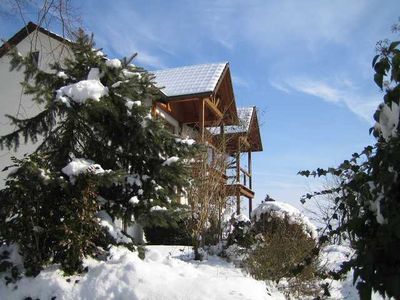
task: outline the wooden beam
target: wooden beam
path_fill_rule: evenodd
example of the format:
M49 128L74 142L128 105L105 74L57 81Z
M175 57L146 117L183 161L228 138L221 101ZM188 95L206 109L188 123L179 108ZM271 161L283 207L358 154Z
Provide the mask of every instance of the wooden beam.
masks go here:
M154 119L156 116L156 112L157 104L155 103L153 103L151 107L151 115Z
M241 136L239 137L239 141L241 141L241 142L245 147L246 149L250 149L250 143L248 141L246 136Z
M214 93L217 93L220 88L220 87L224 80L226 75L229 70L229 64L227 64L224 69L223 72L220 77L217 83L216 87L214 91Z
M208 106L214 115L215 115L220 119L224 118L223 117L223 114L213 102L208 98L206 98L205 101L206 105Z
M205 120L204 115L205 106L205 102L204 99L201 99L199 105L199 128L200 138L200 142L204 142L204 133L205 127L204 129L205 123L204 125Z
M175 102L186 101L190 101L195 99L199 99L208 97L213 93L211 92L205 92L203 93L194 93L182 95L174 96L166 96L166 100L163 102Z
M191 98L175 99L168 100L167 103L181 103L186 102L197 101L200 99L197 97L191 97Z
M237 215L241 214L240 213L240 190L238 187L236 190L236 198L237 196L236 203L237 208L236 211Z
M238 140L238 150L236 153L236 183L234 184L240 184L240 143ZM237 204L236 202L237 208L237 214L240 214L240 195L241 193L240 188L237 188L236 194L237 200Z
M240 167L241 169L240 164L240 151L237 151L236 154L236 182L239 183L240 183Z
M252 162L251 151L252 150L248 151L248 173L250 174L249 177L249 187L251 191L252 189ZM252 198L249 198L249 219L251 219L252 205Z
M220 127L220 135L221 141L220 141L222 144L222 149L221 149L224 154L226 150L226 144L225 133L224 124L225 123L221 122Z
M227 188L227 194L230 196L237 196L237 191L239 191L239 195L242 196L249 198L254 198L254 192L247 187L241 184L229 184L225 187Z
M251 151L248 151L248 165L249 181L249 187L252 191L252 160Z
M248 198L249 202L249 219L251 219L252 205L252 201L253 199L252 198Z
M252 176L251 175L248 171L243 168L240 168L241 172L248 177Z
M240 194L248 198L252 198L254 197L254 193L253 191L246 187L241 184L239 186Z

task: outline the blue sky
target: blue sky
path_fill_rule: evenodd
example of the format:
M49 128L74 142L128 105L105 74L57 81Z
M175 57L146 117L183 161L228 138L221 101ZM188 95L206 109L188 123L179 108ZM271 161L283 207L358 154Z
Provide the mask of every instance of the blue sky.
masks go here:
M299 170L334 166L374 141L367 131L372 126L372 115L382 95L374 83L371 62L374 55L376 41L386 38L393 39L397 37L390 32L390 26L398 21L400 4L397 0L389 1L296 1L242 1L230 0L198 1L93 1L72 1L81 17L83 28L94 33L98 48L102 47L109 57L122 57L138 51L139 55L136 63L150 70L194 64L229 61L233 78L235 96L238 106L256 105L259 110L264 151L254 155L254 188L256 192L256 202L260 202L268 192L274 199L286 201L300 208L299 197L319 184L296 175ZM23 24L20 19L12 14L6 14L8 7L0 5L3 15L0 19L0 37L6 39L13 35ZM36 17L30 14L26 15L34 21Z

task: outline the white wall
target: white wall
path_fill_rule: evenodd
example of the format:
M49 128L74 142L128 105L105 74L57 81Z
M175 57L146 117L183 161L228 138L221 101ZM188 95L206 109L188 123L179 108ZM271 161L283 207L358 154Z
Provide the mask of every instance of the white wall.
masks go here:
M175 119L169 114L167 113L163 110L159 108L156 108L156 114L160 116L167 122L172 126L174 127L174 134L179 134L179 122Z
M5 117L5 114L20 118L29 118L41 111L40 106L32 101L29 97L23 94L23 90L20 84L23 80L23 75L22 70L9 72L10 66L10 60L9 56L5 55L0 58L0 133L1 137L13 131L15 127L10 124L9 119ZM65 57L70 55L67 47L59 41L40 32L35 31L29 35L16 46L19 53L24 56L31 51L39 51L39 68L45 71L50 71L49 67L49 63L63 60ZM17 152L10 150L4 149L0 151L0 171L6 166L11 163L10 156L22 157L24 153L31 153L36 149L37 145L33 145L29 142L24 146L24 139L20 139L21 144ZM0 172L0 188L4 188L4 180L7 176L7 172Z

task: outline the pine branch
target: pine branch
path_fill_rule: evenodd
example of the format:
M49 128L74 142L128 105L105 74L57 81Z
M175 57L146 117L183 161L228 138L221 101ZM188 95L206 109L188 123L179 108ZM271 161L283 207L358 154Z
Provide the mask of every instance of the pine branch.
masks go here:
M12 116L5 115L10 119L12 124L17 126L19 128L11 133L4 136L0 137L0 147L3 151L4 147L8 149L14 148L14 151L17 151L20 143L20 139L21 135L24 139L24 142L27 143L29 138L33 143L37 142L39 135L45 135L49 132L56 122L54 115L54 107L50 105L50 107L41 112L34 117L22 120Z

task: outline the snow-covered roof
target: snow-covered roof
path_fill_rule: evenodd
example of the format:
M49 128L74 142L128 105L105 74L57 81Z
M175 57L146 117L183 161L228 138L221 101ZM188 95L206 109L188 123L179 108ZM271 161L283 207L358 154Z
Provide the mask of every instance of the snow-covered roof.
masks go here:
M248 132L250 128L251 118L253 114L255 107L239 107L241 108L237 108L237 112L239 121L239 125L235 125L225 126L224 130L226 134L235 133L246 133ZM211 133L216 135L220 134L220 128L218 127L212 127L208 129Z
M185 95L198 94L209 92L213 92L227 64L226 62L222 63L204 64L167 69L154 71L150 72L155 75L156 86L168 97L172 97Z

